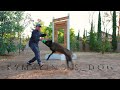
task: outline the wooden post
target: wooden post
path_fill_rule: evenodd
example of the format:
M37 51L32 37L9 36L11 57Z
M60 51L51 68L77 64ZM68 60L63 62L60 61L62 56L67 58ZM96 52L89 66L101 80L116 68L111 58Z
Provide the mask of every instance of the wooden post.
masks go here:
M52 40L54 43L54 18L53 16L52 25L52 31L53 29L52 34Z
M67 49L70 50L70 15L68 14L67 27Z

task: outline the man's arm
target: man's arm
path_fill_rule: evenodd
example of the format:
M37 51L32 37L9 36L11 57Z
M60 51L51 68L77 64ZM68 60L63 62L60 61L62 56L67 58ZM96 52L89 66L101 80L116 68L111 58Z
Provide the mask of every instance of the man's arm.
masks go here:
M40 33L40 37L45 37L47 35L45 34Z

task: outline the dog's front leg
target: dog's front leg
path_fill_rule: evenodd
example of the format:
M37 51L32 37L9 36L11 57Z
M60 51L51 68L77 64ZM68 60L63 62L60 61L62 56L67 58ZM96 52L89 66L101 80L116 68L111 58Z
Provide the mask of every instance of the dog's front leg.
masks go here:
M53 52L48 56L47 60L49 60L50 56L55 52Z

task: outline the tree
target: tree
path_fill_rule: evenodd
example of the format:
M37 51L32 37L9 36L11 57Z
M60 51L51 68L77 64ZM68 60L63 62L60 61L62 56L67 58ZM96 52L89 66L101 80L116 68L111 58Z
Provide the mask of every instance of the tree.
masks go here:
M117 48L117 44L116 31L116 11L113 11L113 19L112 17L113 21L113 27L112 40L112 48L114 52Z
M70 49L73 51L77 50L76 49L76 45L75 42L76 44L76 39L74 29L72 28L70 28Z
M24 16L25 15L23 21L22 19L23 23L22 23L24 27L25 28L27 28L31 23L32 25L34 21L32 17L31 18L31 14L27 13L26 14L24 12Z
M93 23L93 17L96 11L90 11L88 12L89 16L89 23L91 24L92 21Z
M58 32L58 43L59 43L63 44L64 42L64 30L63 29L59 29Z
M105 37L102 42L102 48L101 49L103 55L105 52L110 52L112 47L108 37L108 33L106 29L106 33Z
M78 33L76 41L76 50L79 51L80 51L80 31L78 31Z
M79 36L80 32L81 31L78 31L77 40L80 40L80 34Z
M98 22L98 30L97 35L98 33L97 37L97 41L98 39L101 43L101 17L100 12L99 10Z
M82 40L83 50L85 51L87 39L85 35L86 35L85 31L87 30L84 29L83 39Z
M106 52L110 52L112 48L110 41L107 39L109 39L108 36L108 32L106 31L105 44L105 50Z
M91 28L90 32L89 41L90 50L92 50L93 51L95 47L95 35L94 31L93 22L91 22Z
M46 38L52 39L52 23L51 21L49 25L46 29L47 38L46 36Z
M99 10L98 21L98 26L97 35L96 46L95 51L100 52L101 50L102 41L101 32L101 15Z
M109 11L103 11L102 14L103 12L102 23L102 24L104 28L104 33L107 29L108 33L109 31L111 28L111 27L108 28L108 26L111 26L110 24L112 23L110 23L112 20L112 16L111 11L107 12Z
M86 31L86 39L87 37L87 29Z
M11 52L15 52L17 47L15 46L14 41L16 33L21 33L23 30L24 29L22 25L21 26L21 21L23 18L23 16L24 12L22 11L0 11L0 40L1 38L0 42L1 40L0 45L0 54L5 54L6 51L8 51L8 53Z

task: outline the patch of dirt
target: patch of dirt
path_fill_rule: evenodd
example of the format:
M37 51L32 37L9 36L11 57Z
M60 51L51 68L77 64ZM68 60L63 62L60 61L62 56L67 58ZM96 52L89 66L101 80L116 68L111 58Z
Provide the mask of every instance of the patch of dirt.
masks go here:
M45 55L52 52L49 49L42 44L40 47L45 47L41 49L41 59L45 64L41 67L38 66L36 61L34 62L32 66L27 67L26 62L32 58L33 58L34 55L30 48L26 48L24 52L21 52L21 54L15 53L14 55L6 56L0 56L0 79L120 79L120 53L105 53L103 56L101 53L87 52L74 52L77 56L77 60L73 60L74 64L74 68L75 69L71 70L66 69L66 61L54 60L45 61Z

